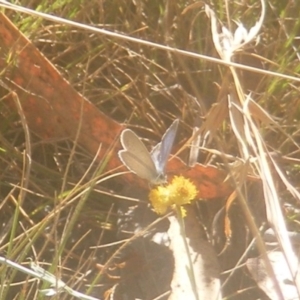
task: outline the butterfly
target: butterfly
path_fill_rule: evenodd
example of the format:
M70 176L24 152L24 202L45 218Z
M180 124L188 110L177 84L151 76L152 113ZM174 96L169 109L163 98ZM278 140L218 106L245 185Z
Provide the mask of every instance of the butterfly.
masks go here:
M179 119L176 119L167 130L163 136L161 142L156 145L150 153L144 144L141 140L132 130L128 129L123 130L120 137L121 143L124 149L118 152L119 157L122 162L129 170L137 175L141 178L148 180L152 184L158 185L166 182L167 178L165 173L165 169L176 135L179 123Z

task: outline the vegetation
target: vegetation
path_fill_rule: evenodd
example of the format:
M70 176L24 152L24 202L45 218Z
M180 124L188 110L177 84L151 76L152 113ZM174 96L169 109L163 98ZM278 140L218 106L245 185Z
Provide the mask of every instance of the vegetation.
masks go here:
M206 232L207 238L214 246L220 261L223 299L254 299L265 296L245 268L239 268L249 257L256 256L261 249L247 248L260 227L273 222L268 210L271 199L283 209L288 230L299 232L299 200L297 196L299 177L299 122L300 118L299 91L299 62L300 2L267 0L265 17L258 35L250 42L238 49L226 63L234 62L262 70L244 70L213 61L209 58L224 59L216 47L212 25L213 17L201 2L148 0L138 1L113 0L107 1L21 1L14 2L21 6L79 23L89 25L125 36L120 38L22 12L4 8L1 0L2 11L16 26L46 57L72 86L108 117L120 123L128 123L139 136L147 138L147 145L154 145L175 117L181 120L177 141L181 146L191 137L194 126L202 128L202 134L211 133L201 151L198 162L217 166L228 174L227 179L235 188L236 194L218 199L201 199L197 205L199 222ZM79 147L74 140L61 139L47 140L26 129L21 113L11 109L6 103L9 92L1 84L0 119L0 255L29 268L30 259L77 291L99 299L130 299L167 299L172 273L172 254L168 248L153 242L151 230L165 232L168 225L166 218L158 216L147 206L147 195L127 192L126 186L103 172L105 162L99 162L83 147ZM248 30L254 26L261 16L261 3L257 1L211 1L207 4L215 13L218 20L233 33L240 23ZM0 299L46 299L40 290L49 288L49 283L41 283L3 264L0 268ZM254 124L252 129L246 128L246 121L239 118L250 98L254 101L248 117ZM144 41L207 56L202 59L150 45ZM52 295L53 299L75 299L68 292ZM265 191L270 181L276 188L276 195ZM187 162L188 146L178 155ZM28 134L30 134L30 158L28 154ZM127 40L126 36L134 37L137 41ZM228 108L227 102L234 103L232 109ZM250 146L249 140L253 140L256 146Z

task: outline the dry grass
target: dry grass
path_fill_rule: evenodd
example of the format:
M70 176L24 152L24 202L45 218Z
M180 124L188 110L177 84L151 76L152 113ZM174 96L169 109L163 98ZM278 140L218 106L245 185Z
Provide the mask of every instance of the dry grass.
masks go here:
M31 134L31 171L27 173L29 161L24 152L26 145L26 132L18 115L10 112L1 100L0 139L0 218L1 222L0 249L3 256L20 263L27 262L29 257L60 278L73 288L102 299L104 292L118 283L116 294L127 293L129 298L153 299L168 289L171 261L166 269L160 270L162 258L155 251L163 251L162 257L171 257L171 253L147 240L136 242L116 255L122 240L134 237L132 222L145 229L156 217L143 206L138 216L124 215L135 202L117 199L114 194L122 194L122 187L114 185L96 184L101 168L83 149L73 148L72 141L43 141ZM228 86L237 86L226 66L165 51L141 44L118 39L8 10L4 11L74 87L108 116L120 122L130 122L139 135L158 141L163 129L177 116L182 120L178 140L191 136L193 126L202 125L209 117L210 108L225 95ZM64 18L132 36L144 40L218 58L212 39L210 21L201 7L193 7L182 13L192 1L132 1L58 1L53 3L22 0L18 4ZM262 137L265 147L293 188L298 191L299 173L299 82L247 71L237 71L244 93L251 91L252 98L277 121L273 124L256 121L256 128ZM258 45L253 44L234 59L241 63L296 77L299 72L299 6L298 2L268 1L266 14ZM202 219L210 231L212 227L218 236L211 236L220 254L223 271L233 268L245 250L251 237L241 204L237 201L230 210L232 236L228 247L224 246L226 242L221 208L225 202L220 199L210 203L200 202ZM246 159L233 126L239 127L238 119L226 116L216 121L215 136L207 147L235 157L229 162L209 151L202 151L199 161L220 164L235 176L236 169L227 164ZM1 266L1 299L42 299L37 290L45 287L25 280L25 276ZM299 230L299 202L287 190L276 170L272 169L271 174L281 205L285 207L287 227L295 231ZM262 186L255 182L249 183L244 180L240 187L240 198L247 199L247 205L259 225L266 220ZM229 1L229 15L231 20L240 20L249 26L253 25L261 13L258 1ZM231 295L231 299L252 299L256 287L242 271L224 286L224 295ZM226 24L225 2L212 1L219 18ZM261 154L248 147L248 151L258 160L262 158ZM256 164L250 171L263 176L259 171L262 165ZM107 263L113 257L113 263L105 270L99 266ZM58 299L71 299L69 295L61 294ZM141 287L147 281L148 288Z

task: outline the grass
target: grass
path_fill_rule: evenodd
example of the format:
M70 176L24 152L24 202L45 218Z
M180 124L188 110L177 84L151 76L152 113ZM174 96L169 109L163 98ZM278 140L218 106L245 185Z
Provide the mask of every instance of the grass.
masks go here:
M147 228L157 217L140 203L137 216L130 210L139 202L128 201L122 187L101 175L102 166L77 145L65 140L45 141L31 133L29 138L25 123L5 105L6 91L2 88L0 106L0 170L1 220L0 253L10 260L28 266L30 258L74 289L101 299L110 288L117 294L128 294L128 298L154 299L169 290L171 261L163 270L157 248L162 249L147 239L141 239L119 252L120 246L135 236L133 222L140 228ZM174 118L179 117L182 121L178 141L190 136L194 125L201 126L209 117L211 107L216 103L229 85L236 86L241 83L244 91L250 90L255 101L276 119L277 127L262 121L256 122L257 129L263 137L265 149L271 153L293 188L298 189L299 175L299 110L298 81L245 71L238 72L245 80L234 82L226 66L206 60L170 52L147 45L120 39L13 11L5 10L6 14L17 26L59 70L75 89L91 101L108 116L121 123L128 121L139 135L157 141ZM219 58L212 39L211 24L203 9L189 1L88 1L58 1L51 3L22 0L15 3L63 18L124 34L143 40L209 56ZM297 77L299 67L298 50L299 4L273 0L267 2L267 10L258 45L254 43L236 59L243 64L252 64L273 72ZM253 299L253 291L259 294L256 284L241 272L235 271L229 281L225 271L233 268L243 254L251 238L246 238L249 228L241 202L236 201L226 214L230 215L232 237L224 236L224 219L222 215L222 199L199 202L201 221L217 249L223 272L223 297L230 299ZM47 284L40 285L7 266L1 266L1 299L45 299L37 290L48 288ZM228 15L225 8L226 1L210 1L218 17L227 27L227 18L240 21L250 26L254 25L260 13L258 1L228 1ZM236 161L245 158L239 147L241 143L233 129L236 119L226 117L220 121L214 138L207 148L214 149L236 157ZM239 198L244 200L258 226L265 221L263 188L259 183L242 181ZM300 230L296 215L300 204L287 190L275 171L271 170L271 177L277 188L276 192L282 206L291 208L288 226L295 231ZM221 165L231 174L236 172L232 165L208 151L202 151L198 161ZM248 172L256 173L263 168L253 164ZM52 298L70 299L70 295L63 293ZM256 155L249 146L248 151L259 160L262 154ZM144 198L139 195L130 195L135 198ZM217 236L212 236L211 231L217 232ZM150 288L143 287L146 281ZM30 159L23 153L30 153Z

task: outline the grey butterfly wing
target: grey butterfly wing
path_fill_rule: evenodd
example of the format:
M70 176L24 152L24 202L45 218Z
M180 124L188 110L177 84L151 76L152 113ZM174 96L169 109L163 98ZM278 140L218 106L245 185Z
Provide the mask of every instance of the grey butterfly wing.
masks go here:
M138 176L151 182L157 178L157 174L156 167L149 152L143 143L137 135L133 131L129 129L125 129L121 134L120 140L122 145L124 149L118 152L119 157L122 162L129 170L138 175Z
M162 138L162 141L154 147L151 153L152 158L155 164L156 168L158 174L164 174L167 161L171 151L176 135L178 127L179 121L179 119L176 119L167 130Z

